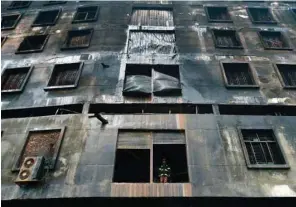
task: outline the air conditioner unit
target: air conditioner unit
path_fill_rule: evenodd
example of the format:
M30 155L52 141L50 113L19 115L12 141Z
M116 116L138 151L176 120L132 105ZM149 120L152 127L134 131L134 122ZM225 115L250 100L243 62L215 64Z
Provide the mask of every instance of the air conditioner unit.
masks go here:
M16 184L23 185L40 182L43 176L44 171L45 161L44 157L40 156L41 157L26 157L23 162L18 175L15 181Z

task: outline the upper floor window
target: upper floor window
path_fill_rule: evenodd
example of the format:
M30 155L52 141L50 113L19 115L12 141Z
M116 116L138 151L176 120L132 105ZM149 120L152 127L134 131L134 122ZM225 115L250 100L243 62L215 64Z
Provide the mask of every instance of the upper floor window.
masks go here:
M31 2L32 1L13 1L9 6L7 9L10 10L15 9L28 8L30 6Z
M39 52L43 51L44 48L47 41L49 37L49 35L36 35L34 36L28 36L24 38L24 39L19 46L16 52L15 52L16 54L27 53Z
M173 17L173 13L172 9L154 8L133 8L131 20L131 25L153 26L174 26Z
M68 2L66 1L46 1L48 2L44 3L44 6L48 6L53 5L64 4Z
M63 50L78 49L85 48L89 47L90 43L93 33L93 29L84 29L82 30L74 30L68 31L68 33L65 41L61 49Z
M296 89L296 65L294 64L276 64L276 65L281 82L284 88L291 88Z
M76 23L89 22L96 21L98 17L99 13L99 7L97 6L85 6L77 8L77 10L73 19L72 23Z
M248 13L252 22L256 24L256 23L261 24L275 24L277 23L274 19L271 13L269 8L247 8Z
M205 7L207 16L209 22L223 22L227 23L228 22L232 22L229 12L227 7Z
M46 26L55 25L59 17L61 10L59 9L56 10L40 11L37 16L35 20L32 25L33 26Z
M235 30L223 30L213 29L212 31L214 39L215 46L218 48L222 48L237 49L241 49L243 48L241 42L237 33Z
M281 148L272 129L240 129L240 136L243 147L243 149L247 163L248 168L287 168L289 167L282 152Z
M287 39L282 32L278 31L259 31L258 34L261 41L265 49L280 50L292 50L292 48L290 47L288 42Z
M14 29L18 23L22 15L20 14L11 14L7 15L3 15L2 17L1 24L1 30L5 30Z

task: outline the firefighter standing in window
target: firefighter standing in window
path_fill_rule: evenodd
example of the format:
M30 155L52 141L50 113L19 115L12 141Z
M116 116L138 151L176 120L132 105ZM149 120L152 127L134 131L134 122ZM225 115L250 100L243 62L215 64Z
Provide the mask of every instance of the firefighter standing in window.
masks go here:
M158 169L158 175L160 178L160 183L166 183L168 182L168 178L171 176L171 169L167 163L166 164L166 159L164 158L163 157L162 162L161 166Z

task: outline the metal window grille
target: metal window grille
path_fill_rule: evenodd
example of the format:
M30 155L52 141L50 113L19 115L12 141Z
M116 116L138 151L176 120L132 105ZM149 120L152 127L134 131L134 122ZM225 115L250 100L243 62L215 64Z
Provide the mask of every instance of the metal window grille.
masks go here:
M228 84L231 85L255 85L250 71L249 65L246 63L224 63L223 65L227 80Z
M276 141L273 133L272 130L246 130L244 129L240 132L242 132L243 138L247 151L250 163L253 164L285 164L285 162L282 155L279 147Z
M281 32L268 32L264 31L259 33L261 35L263 43L265 44L265 47L270 48L283 48L287 47L287 45Z
M71 48L87 47L89 46L93 31L92 29L88 29L86 30L80 30L70 31L68 32L68 36L66 42L63 47L64 49Z
M1 89L2 91L7 90L12 90L21 89L22 86L25 80L30 68L15 68L13 69L5 70L1 78Z
M39 12L39 13L36 19L33 24L34 25L41 25L54 24L57 19L57 18L59 14L60 10L52 10L50 11L43 11Z
M296 86L296 65L277 65L277 66L282 77L283 81L286 86Z
M70 85L74 85L76 81L79 70L80 65L79 63L77 64L67 64L59 65L55 67L50 81L49 84L49 86L57 86Z
M77 9L77 12L74 19L74 23L76 21L90 21L95 20L98 9L97 5L92 7L82 7Z
M227 47L231 48L236 47L240 47L241 45L240 41L237 39L236 32L234 31L229 31L215 30L214 33L216 39L216 43L218 47Z
M15 9L24 8L28 7L31 3L31 1L13 1L8 8L9 9Z
M210 20L227 21L231 20L230 16L226 7L209 7L207 8L208 12L208 13Z
M12 28L10 29L14 28L20 16L20 14L14 14L16 15L2 16L1 27L1 29Z

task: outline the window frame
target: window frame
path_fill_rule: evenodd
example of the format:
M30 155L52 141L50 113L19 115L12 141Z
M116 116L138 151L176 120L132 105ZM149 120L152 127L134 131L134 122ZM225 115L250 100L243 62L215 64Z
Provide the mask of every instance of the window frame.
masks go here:
M246 163L248 169L289 169L290 167L287 158L279 140L280 140L276 134L275 132L278 132L272 127L258 127L254 126L250 127L245 127L239 126L241 127L237 127L237 130L239 138L244 156ZM242 132L242 130L271 130L272 133L275 141L276 142L280 152L282 155L285 164L251 164L250 161L249 155L245 144L244 139Z
M30 134L31 133L37 132L52 131L60 130L60 134L58 139L57 146L54 153L52 161L48 168L49 170L54 171L59 155L61 145L63 141L66 128L66 126L62 126L64 127L48 128L30 129L26 132L25 139L21 145L19 147L18 152L15 158L14 159L14 163L11 171L14 172L18 172L20 169L21 165L20 160L21 162L21 158L25 150L25 148L29 140Z
M77 7L76 11L73 17L72 24L79 23L92 22L96 22L98 19L99 15L100 7L96 5L90 5L88 6L81 6ZM96 9L96 13L94 18L89 20L75 20L75 19L77 16L79 12L79 9L87 8L89 7L97 7Z
M226 88L245 88L256 89L260 88L258 81L258 77L255 71L255 69L253 65L249 62L243 61L220 61L220 70L221 68L222 75L224 82ZM254 85L230 85L228 81L224 66L223 64L247 64L249 69L249 73L253 81Z
M213 29L212 27L211 31L214 42L216 48L223 49L244 49L244 48L241 41L237 31L234 29ZM231 46L233 47L227 46L222 46L218 45L217 40L215 33L215 31L227 31L236 33L234 35L236 39L240 44L240 46Z
M60 8L56 9L44 10L39 11L31 26L32 27L47 26L52 26L56 24L60 16L62 9ZM51 23L41 23L37 24L36 22L40 16L42 12L50 12L52 11L58 11L57 16L56 14L55 20Z
M21 13L13 13L9 14L4 14L1 16L3 21L3 17L7 17L11 16L18 15L18 17L15 21L13 26L9 27L4 27L3 29L1 26L1 30L11 30L15 29L19 22L22 17L23 14Z
M69 30L67 31L67 35L65 39L61 48L61 50L67 50L80 49L89 48L92 38L94 32L94 28L88 28L84 29L75 29ZM79 46L67 46L67 42L70 41L69 36L70 38L70 33L80 32L83 31L90 31L89 37L90 36L88 44Z
M249 17L252 23L255 24L277 24L277 21L275 20L270 8L268 7L247 7L246 9ZM253 9L267 9L267 10L270 15L272 19L272 21L256 21L253 17L251 11Z
M277 76L278 76L282 86L285 89L296 89L296 85L294 86L292 86L286 85L284 80L282 76L279 67L278 69L278 65L291 65L295 66L295 72L296 70L296 63L292 64L294 63L274 63L273 66L276 72Z
M73 63L68 63L56 64L54 65L51 71L51 73L47 82L47 84L45 88L44 87L44 91L48 91L62 89L72 89L77 88L80 78L84 64L84 62L71 62ZM55 67L58 65L67 65L70 64L80 64L78 70L77 76L75 80L74 84L68 85L55 86L51 86L49 85L52 79L56 69Z
M28 68L28 71L25 78L22 83L20 88L18 89L2 90L1 88L1 94L19 93L21 93L24 89L26 85L33 70L34 66L24 66L24 67L8 68L4 69L1 75L1 78L4 74L4 73L10 70L21 70L27 68Z
M34 53L41 52L43 51L50 36L50 34L41 34L39 35L31 35L25 36L19 45L17 50L16 50L15 54L21 54ZM40 49L23 50L21 51L19 50L21 45L26 38L30 37L34 37L36 36L46 36L42 46Z
M233 21L230 14L229 10L227 6L205 6L204 8L205 10L208 22L213 23L233 23ZM230 18L229 20L219 20L211 19L210 16L209 8L224 8L226 9L228 14Z
M262 45L265 50L293 50L293 49L289 40L287 36L281 31L266 31L260 30L262 31L257 31L257 35L258 35ZM282 41L288 46L280 48L276 47L268 47L268 46L265 42L263 38L263 35L260 33L274 33L272 32L277 32L281 34L281 37Z
M11 10L20 9L27 8L31 5L32 1L28 1L28 4L24 6L13 7L12 4L16 1L12 1L11 3L7 8L7 10Z

